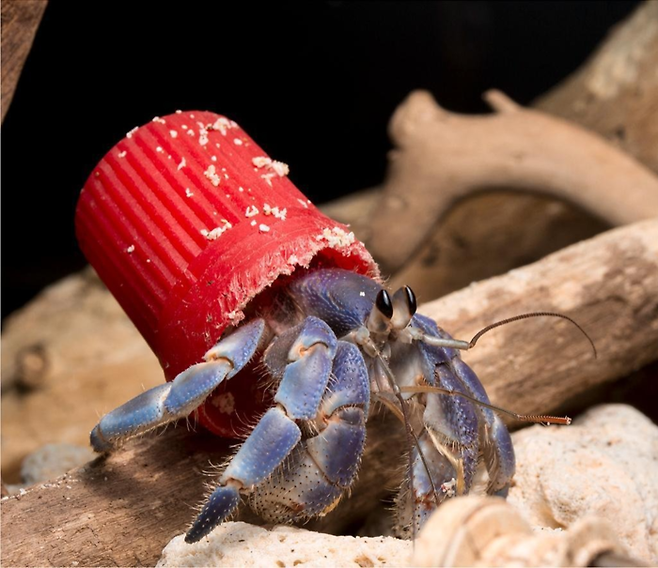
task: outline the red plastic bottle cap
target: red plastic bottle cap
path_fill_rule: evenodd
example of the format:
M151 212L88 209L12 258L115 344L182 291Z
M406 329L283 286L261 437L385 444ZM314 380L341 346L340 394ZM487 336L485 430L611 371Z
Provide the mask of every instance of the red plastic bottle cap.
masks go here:
M235 122L214 113L193 110L155 118L151 122L128 133L95 167L80 195L76 215L76 232L82 251L157 355L168 380L202 359L205 352L216 343L227 326L236 324L244 317L243 310L253 298L280 277L315 261L378 277L377 267L365 248L346 227L322 215L289 180L286 164L272 160ZM258 398L252 382L240 376L228 382L199 409L200 421L213 432L228 437L243 433L245 421L249 422Z

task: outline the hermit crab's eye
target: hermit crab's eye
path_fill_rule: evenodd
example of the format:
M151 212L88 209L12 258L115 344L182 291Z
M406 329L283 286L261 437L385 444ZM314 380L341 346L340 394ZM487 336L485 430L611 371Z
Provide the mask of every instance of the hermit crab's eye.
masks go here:
M390 319L393 315L393 305L390 296L386 290L381 290L378 294L376 298L376 307L386 318Z
M416 313L417 307L417 303L415 295L411 288L408 286L404 286L403 289L405 293L407 304L409 311L412 316Z
M401 330L407 327L416 311L417 308L415 295L409 286L404 286L396 291L392 300L393 308L392 327L397 330Z
M386 290L382 290L376 295L375 303L371 310L366 322L367 329L372 333L385 333L389 331L391 327L391 321L394 311L393 305L391 298Z

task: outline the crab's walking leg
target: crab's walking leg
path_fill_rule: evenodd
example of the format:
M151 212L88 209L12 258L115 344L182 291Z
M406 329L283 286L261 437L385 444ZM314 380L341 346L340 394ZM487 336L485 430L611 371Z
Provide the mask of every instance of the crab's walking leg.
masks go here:
M257 319L239 328L208 351L204 357L206 362L194 365L178 375L173 381L150 389L105 415L91 433L91 443L94 450L99 452L111 450L124 440L143 433L156 427L187 416L195 410L224 379L230 379L242 369L254 355L263 337L266 325L262 319Z
M470 490L477 467L480 448L480 427L481 417L473 402L461 397L430 393L421 397L423 429L418 433L418 444L411 449L411 475L402 488L398 502L398 524L403 533L413 526L419 530L428 516L446 497L465 493ZM451 361L458 356L455 349L435 346L422 341L417 341L409 346L398 347L396 361L405 360L404 367L400 362L394 369L399 385L408 386L427 384L455 392L471 393L455 374ZM429 337L444 338L444 334L433 321L423 316L416 315L412 324Z
M415 527L417 533L430 515L445 498L455 494L454 483L456 472L453 463L437 450L435 445L428 432L424 432L418 439L418 446L411 449L411 475L405 481L398 496L396 512L398 529L403 536L412 536L412 522Z
M482 407L476 407L483 417L484 427L482 434L482 444L484 457L489 477L488 493L506 497L515 471L515 456L512 441L506 426L498 414L490 409ZM490 403L484 388L475 374L461 359L455 358L452 363L457 377L466 388L470 395L483 402Z
M296 420L309 420L315 417L329 379L337 345L336 337L327 324L312 316L305 319L303 323L280 335L267 350L264 361L275 377L282 371L281 382L274 400L276 406L268 410L237 453L220 478L219 485L213 492L185 537L186 542L197 542L231 514L237 508L240 498L240 492L248 493L269 477L272 473L286 458L301 439L301 431L297 425Z
M405 499L404 490L401 496L402 506L399 510L399 525L404 532L414 522L416 530L420 530L428 517L446 497L466 493L470 490L478 462L479 448L479 416L472 402L462 398L438 394L427 394L423 417L424 432L419 436L419 443L412 451L412 475L408 486L409 492ZM421 345L418 347L425 358L424 375L427 382L451 391L465 391L447 364L438 362L434 347ZM428 374L433 370L433 375Z
M480 435L482 448L489 477L488 493L506 497L515 471L515 459L513 447L510 435L504 423L498 414L490 409L475 405L478 413L483 417ZM449 358L455 375L467 393L483 403L491 404L484 388L475 373L461 359L455 349L447 348L444 352ZM438 329L435 322L429 318L417 315L415 319L418 326L427 334L449 339L447 334Z
M333 372L315 419L308 427L318 433L299 444L290 457L269 479L257 488L250 498L250 504L256 513L268 521L279 523L304 520L328 513L336 505L347 488L351 486L357 474L366 437L365 423L369 407L370 393L368 372L362 354L354 344L339 341L333 365Z

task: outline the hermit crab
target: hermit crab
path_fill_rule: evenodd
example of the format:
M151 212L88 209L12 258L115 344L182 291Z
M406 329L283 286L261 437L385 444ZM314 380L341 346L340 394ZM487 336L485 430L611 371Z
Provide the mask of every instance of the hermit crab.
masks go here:
M234 121L208 112L177 112L129 132L100 162L87 181L77 206L76 229L82 250L155 352L169 382L146 391L103 417L91 433L91 444L98 453L113 450L132 437L193 414L214 434L246 439L223 471L185 538L195 543L235 512L242 498L264 519L274 522L302 521L331 511L355 481L366 439L366 424L373 402L380 402L398 416L410 442L409 474L399 501L398 526L416 530L446 497L469 492L479 467L486 469L488 493L506 496L516 466L510 435L475 374L462 360L458 352L475 344L453 339L432 320L416 313L416 298L408 286L390 294L381 283L375 262L347 228L323 216L289 181L287 165L271 160ZM529 417L538 421L568 421L549 417Z

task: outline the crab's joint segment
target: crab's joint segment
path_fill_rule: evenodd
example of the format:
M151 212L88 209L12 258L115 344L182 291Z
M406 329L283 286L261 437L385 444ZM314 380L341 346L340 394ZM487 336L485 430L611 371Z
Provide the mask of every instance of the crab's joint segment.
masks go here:
M239 481L243 486L248 488L257 484L270 475L275 468L281 463L299 441L301 437L300 429L291 418L287 416L284 410L277 406L267 411L222 476L220 482L225 483L232 479Z
M463 340L457 340L450 338L444 338L430 335L417 328L410 328L408 329L414 340L436 347L451 348L462 350L468 350L472 347L471 343Z
M301 325L293 329L297 337L288 351L288 358L283 377L275 398L275 402L283 406L289 416L295 419L310 419L314 418L328 382L336 349L337 340L330 327L317 317L308 317ZM275 343L269 354L269 360L283 356ZM287 342L284 337L282 347L286 347Z

